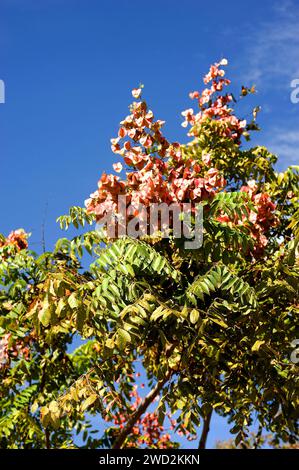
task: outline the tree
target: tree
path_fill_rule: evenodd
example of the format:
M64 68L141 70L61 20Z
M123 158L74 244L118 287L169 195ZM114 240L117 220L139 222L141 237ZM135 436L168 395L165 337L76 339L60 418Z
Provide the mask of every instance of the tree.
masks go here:
M277 448L288 449L298 449L299 447L298 442L293 444L278 444L275 440L274 442L271 434L267 435L258 434L254 433L250 433L246 440L243 444L243 448L254 449L258 448L262 446L275 449ZM226 441L217 441L216 446L217 449L240 449L242 446L236 446L233 439L230 439Z
M39 256L28 250L26 232L16 231L0 241L1 304L0 321L1 352L0 421L1 448L74 447L74 431L83 435L83 447L177 446L169 437L161 437L162 427L167 416L179 415L170 426L194 439L199 425L202 429L198 447L205 448L212 412L228 417L236 446L246 446L251 423L257 418L260 428L272 433L274 442L295 443L298 436L298 366L291 361L292 343L298 336L298 315L299 167L294 166L281 173L275 172L276 157L264 147L244 148L244 140L249 141L251 131L258 130L255 107L250 123L237 117L232 107L235 97L223 91L230 83L224 74L227 60L212 65L203 82L210 86L189 96L198 103L198 113L191 108L183 112L185 128L190 125L188 144L170 143L162 133L163 121L157 120L141 98L142 86L134 90L130 114L122 121L117 138L112 140L112 150L124 160L113 165L116 174L102 175L97 189L86 202L86 208L72 207L68 215L59 218L61 227L67 229L71 223L78 229L104 219L110 223L100 229L84 231L73 239L60 238L53 251ZM178 225L190 228L178 237L175 216L170 216L166 232L161 215L151 224L152 208L161 203L168 207L173 204L185 211ZM148 393L141 399L136 397L136 363L140 361L146 373ZM90 416L98 416L107 426L103 436L97 437L90 424ZM190 247L186 242L201 229L196 223L202 210L202 245ZM79 264L85 250L94 259L86 272ZM78 334L85 343L70 353L68 348ZM242 87L241 99L255 90Z

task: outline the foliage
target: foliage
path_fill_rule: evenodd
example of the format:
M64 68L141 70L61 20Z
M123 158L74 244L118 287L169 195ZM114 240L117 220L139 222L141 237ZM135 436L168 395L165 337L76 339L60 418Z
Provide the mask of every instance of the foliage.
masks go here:
M217 449L233 449L237 448L239 449L244 448L253 449L258 448L262 446L265 448L282 449L298 449L299 447L298 442L293 444L283 444L279 443L274 440L272 435L270 434L265 435L257 433L250 433L250 434L243 443L242 448L240 445L236 446L234 440L230 439L226 441L217 441L216 446Z
M75 207L58 219L63 229L71 224L79 228L99 220L110 211L118 213L117 195L125 196L129 222L138 213L140 202L146 207L145 224L152 203L201 203L204 211L202 246L193 250L184 248L183 241L174 237L164 238L161 231L134 239L127 236L109 238L105 229L86 231L71 240L63 238L58 241L54 250L38 256L28 249L26 234L20 230L0 239L0 374L0 447L5 448L75 447L74 432L80 435L83 448L177 445L167 437L161 437L162 426L168 415L178 414L174 429L194 438L200 423L208 421L212 411L229 418L236 446L246 442L249 427L255 419L278 441L294 443L298 437L298 366L290 361L291 343L298 335L298 276L298 223L299 167L291 167L281 173L275 172L276 157L263 147L242 148L242 140L250 139L250 132L257 129L255 109L251 123L238 118L230 106L234 99L232 94L220 94L229 82L224 76L225 60L212 66L204 81L212 85L201 93L192 91L191 98L198 100L198 114L190 109L184 112L184 126L190 124L190 142L184 145L169 142L161 132L163 121L155 120L145 101L135 101L131 107L131 113L121 124L118 137L112 140L112 149L123 158L126 169L118 162L113 167L124 177L102 174L97 189L86 202L86 209ZM141 400L136 395L135 373L138 360L146 371L148 393ZM92 416L109 425L103 436L98 436L89 423ZM85 252L93 257L88 271L81 269L81 258ZM145 425L157 432L154 439L144 440ZM71 352L70 346L79 338L85 341ZM136 100L141 97L141 88L132 90ZM255 91L242 87L241 97ZM147 408L157 401L156 409L151 413ZM134 213L129 212L129 206L136 208Z

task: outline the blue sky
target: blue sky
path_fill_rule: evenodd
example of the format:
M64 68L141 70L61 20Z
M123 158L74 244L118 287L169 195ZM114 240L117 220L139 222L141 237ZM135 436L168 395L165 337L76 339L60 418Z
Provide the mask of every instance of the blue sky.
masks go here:
M172 140L186 140L185 131L180 127L181 119L180 112L190 106L188 92L202 87L202 77L211 63L225 56L229 61L228 76L233 80L233 89L237 90L242 85L256 84L258 92L240 111L246 115L254 105L261 104L262 110L259 120L263 130L256 135L253 142L267 146L280 157L278 167L283 169L289 164L298 164L299 128L299 106L290 102L290 82L299 77L299 1L252 0L246 4L237 0L206 2L198 0L154 0L150 2L131 0L0 0L0 79L4 81L6 90L5 104L0 104L0 169L1 231L5 234L15 228L23 227L32 233L32 248L41 251L41 228L45 219L46 248L51 249L55 240L62 235L55 221L56 217L67 212L71 205L82 205L84 200L94 190L102 170L110 171L111 164L116 161L110 149L110 138L116 135L119 121L126 115L131 98L130 90L141 82L145 84L144 94L156 116L167 121L166 134ZM221 419L210 440L227 436L227 428Z

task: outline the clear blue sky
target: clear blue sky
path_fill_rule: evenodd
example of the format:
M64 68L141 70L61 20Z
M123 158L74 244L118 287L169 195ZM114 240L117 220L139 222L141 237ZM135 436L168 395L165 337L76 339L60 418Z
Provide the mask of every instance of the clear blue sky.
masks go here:
M253 142L266 145L280 156L279 168L298 163L299 125L299 106L290 102L290 82L299 76L299 5L297 0L252 0L248 2L233 0L208 2L199 0L154 0L150 2L131 0L0 0L0 78L6 85L6 103L0 105L0 174L1 220L0 231L6 234L14 228L23 227L32 233L32 248L41 250L41 226L46 213L46 243L49 250L61 234L55 220L57 216L67 212L70 205L82 205L84 200L94 189L102 171L109 171L115 158L110 149L110 138L116 135L119 122L127 113L131 97L130 90L141 82L145 84L145 95L156 116L167 121L166 133L171 140L185 139L180 112L190 106L188 92L202 86L202 77L210 63L226 56L230 64L228 74L237 90L243 84L256 84L258 92L242 111L246 115L252 105L261 104L263 109L259 120L263 128ZM227 429L221 419L209 442L227 435Z

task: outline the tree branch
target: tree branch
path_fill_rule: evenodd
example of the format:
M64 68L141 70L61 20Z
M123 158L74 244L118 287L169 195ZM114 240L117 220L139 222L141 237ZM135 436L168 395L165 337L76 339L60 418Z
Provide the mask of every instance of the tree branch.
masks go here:
M120 449L127 437L130 433L135 424L153 401L168 381L172 375L172 371L170 370L163 379L159 380L155 387L149 392L135 412L131 415L124 428L121 432L117 437L113 445L112 444L112 449Z
M198 448L201 449L205 449L208 435L210 428L210 424L212 413L212 411L210 411L206 417L204 419L204 423L202 432Z
M45 443L46 449L51 449L50 438L50 433L48 429L45 429Z

